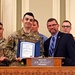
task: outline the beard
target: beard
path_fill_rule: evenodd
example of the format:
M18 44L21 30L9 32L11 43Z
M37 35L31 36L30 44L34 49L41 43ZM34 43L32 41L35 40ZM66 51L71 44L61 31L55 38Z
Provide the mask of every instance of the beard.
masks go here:
M57 31L56 29L52 29L48 31L53 35L54 35L58 32Z

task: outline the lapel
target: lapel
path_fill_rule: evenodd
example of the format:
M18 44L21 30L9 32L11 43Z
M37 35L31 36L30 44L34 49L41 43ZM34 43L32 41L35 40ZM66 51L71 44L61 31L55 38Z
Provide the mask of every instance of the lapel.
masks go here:
M62 33L61 34L60 30L57 36L55 48L54 52L55 51L54 53L56 53L57 49L59 45Z
M48 48L47 51L49 48L51 37L48 39L47 48Z

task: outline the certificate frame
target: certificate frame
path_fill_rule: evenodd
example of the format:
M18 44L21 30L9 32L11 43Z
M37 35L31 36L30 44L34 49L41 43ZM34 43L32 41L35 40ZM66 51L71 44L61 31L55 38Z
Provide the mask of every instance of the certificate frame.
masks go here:
M18 48L17 48L17 57L20 57L20 58L32 58L32 57L39 57L40 56L40 41L38 41L34 43L34 42L29 42L29 41L22 41L20 39L18 39L18 46L17 46ZM27 51L27 49L31 49ZM27 47L28 45L30 48ZM24 46L25 44L26 46ZM27 52L25 52L26 50ZM25 48L26 47L26 48ZM23 50L23 51L22 51ZM32 50L32 51L31 50ZM29 53L28 53L29 52Z
M35 43L27 42L21 42L20 45L20 58L23 58L34 57L35 49Z

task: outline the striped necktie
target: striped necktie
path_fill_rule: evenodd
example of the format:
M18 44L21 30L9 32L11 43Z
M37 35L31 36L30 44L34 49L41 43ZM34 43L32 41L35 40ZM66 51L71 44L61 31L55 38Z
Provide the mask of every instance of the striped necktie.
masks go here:
M53 58L54 54L54 47L55 49L54 45L55 41L55 37L52 37L52 42L51 43L49 52L50 56L52 56Z

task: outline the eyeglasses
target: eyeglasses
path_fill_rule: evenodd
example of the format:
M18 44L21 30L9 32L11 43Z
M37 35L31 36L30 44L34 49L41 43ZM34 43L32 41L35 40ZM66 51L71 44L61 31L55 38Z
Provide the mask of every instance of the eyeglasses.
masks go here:
M70 28L72 26L61 26L64 28Z
M53 27L57 25L58 24L51 24L53 25L48 25L48 27L54 26Z

